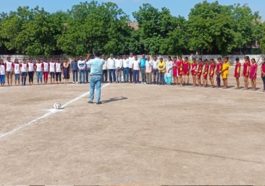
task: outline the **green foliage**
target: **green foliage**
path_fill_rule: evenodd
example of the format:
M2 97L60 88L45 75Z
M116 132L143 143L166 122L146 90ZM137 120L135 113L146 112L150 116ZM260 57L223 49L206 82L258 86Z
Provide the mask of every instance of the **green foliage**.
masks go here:
M75 5L68 12L60 12L50 13L39 7L32 9L28 7L20 7L15 11L0 14L0 53L6 51L19 54L36 55L43 55L66 54L74 56L83 55L89 52L97 51L106 54L127 54L131 52L138 54L144 53L155 54L179 54L193 52L205 53L212 54L217 53L226 54L240 51L243 53L253 46L259 46L265 53L265 25L262 21L258 13L253 11L246 5L242 6L238 4L232 6L222 5L217 2L210 3L206 1L197 4L191 10L187 21L186 18L173 16L167 8L158 9L149 4L144 4L132 15L138 24L139 29L134 29L129 26L129 17L114 2L108 2L98 3L96 0L91 2L85 2Z
M189 39L189 46L191 50L199 52L216 53L220 53L224 54L231 53L233 50L238 49L251 48L255 41L259 40L261 36L259 32L261 23L259 21L260 17L259 17L258 13L253 13L249 7L244 5L244 6L237 5L231 6L221 5L217 2L209 3L205 1L196 5L191 11L189 15L188 25Z

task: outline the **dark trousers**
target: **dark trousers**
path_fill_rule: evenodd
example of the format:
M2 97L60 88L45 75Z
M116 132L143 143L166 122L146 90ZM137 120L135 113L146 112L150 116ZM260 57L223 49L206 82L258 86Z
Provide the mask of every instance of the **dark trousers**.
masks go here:
M116 82L116 78L115 69L110 69L109 72L109 80L112 84L112 82Z
M160 72L159 73L159 83L160 85L164 85L165 84L164 75L166 73Z
M103 82L107 82L108 80L108 71L107 70L103 70Z
M133 82L135 83L139 83L139 70L133 70Z
M22 85L24 85L25 87L26 83L27 72L22 72L21 76L22 78L21 77Z
M154 69L153 72L153 83L156 84L159 82L159 74L158 69Z
M63 73L59 72L56 72L55 74L56 78L56 82L59 82L57 81L61 82L61 74Z
M86 69L85 72L85 83L88 83L89 81L89 77L90 69Z
M74 70L72 71L73 75L73 82L78 82L78 70Z
M34 76L34 72L30 71L32 72L28 72L29 78L29 82L32 82L33 83Z
M129 68L125 68L123 69L124 77L124 82L128 82L129 80Z
M221 79L220 75L217 75L216 79L217 85L217 87L221 87Z

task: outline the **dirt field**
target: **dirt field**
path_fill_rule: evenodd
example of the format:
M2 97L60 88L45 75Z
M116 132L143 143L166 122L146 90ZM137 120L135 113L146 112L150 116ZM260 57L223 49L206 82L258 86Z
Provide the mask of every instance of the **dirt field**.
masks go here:
M118 84L106 85L103 90L103 105L89 105L86 97L82 97L88 90L88 85L74 85L55 85L24 87L0 87L0 183L7 185L13 184L80 185L98 184L103 185L120 185L203 184L265 184L265 108L264 103L265 93L259 91L227 89L200 88L169 86ZM58 112L50 109L55 102L66 103L65 110Z

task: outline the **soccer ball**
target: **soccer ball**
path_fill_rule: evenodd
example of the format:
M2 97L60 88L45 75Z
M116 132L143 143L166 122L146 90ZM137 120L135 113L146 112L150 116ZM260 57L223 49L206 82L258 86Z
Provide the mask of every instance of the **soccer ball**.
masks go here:
M62 109L62 105L59 103L54 103L53 108L56 109Z

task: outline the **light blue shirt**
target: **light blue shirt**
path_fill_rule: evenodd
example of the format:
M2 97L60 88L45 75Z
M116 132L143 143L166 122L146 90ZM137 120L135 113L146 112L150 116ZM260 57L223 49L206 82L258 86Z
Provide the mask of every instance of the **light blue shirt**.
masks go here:
M90 75L102 75L103 73L103 66L105 62L103 62L105 61L97 57L94 59L92 59L87 62L87 65L91 66L90 67Z
M140 61L140 66L141 68L145 68L146 66L146 59L145 58L141 58Z

